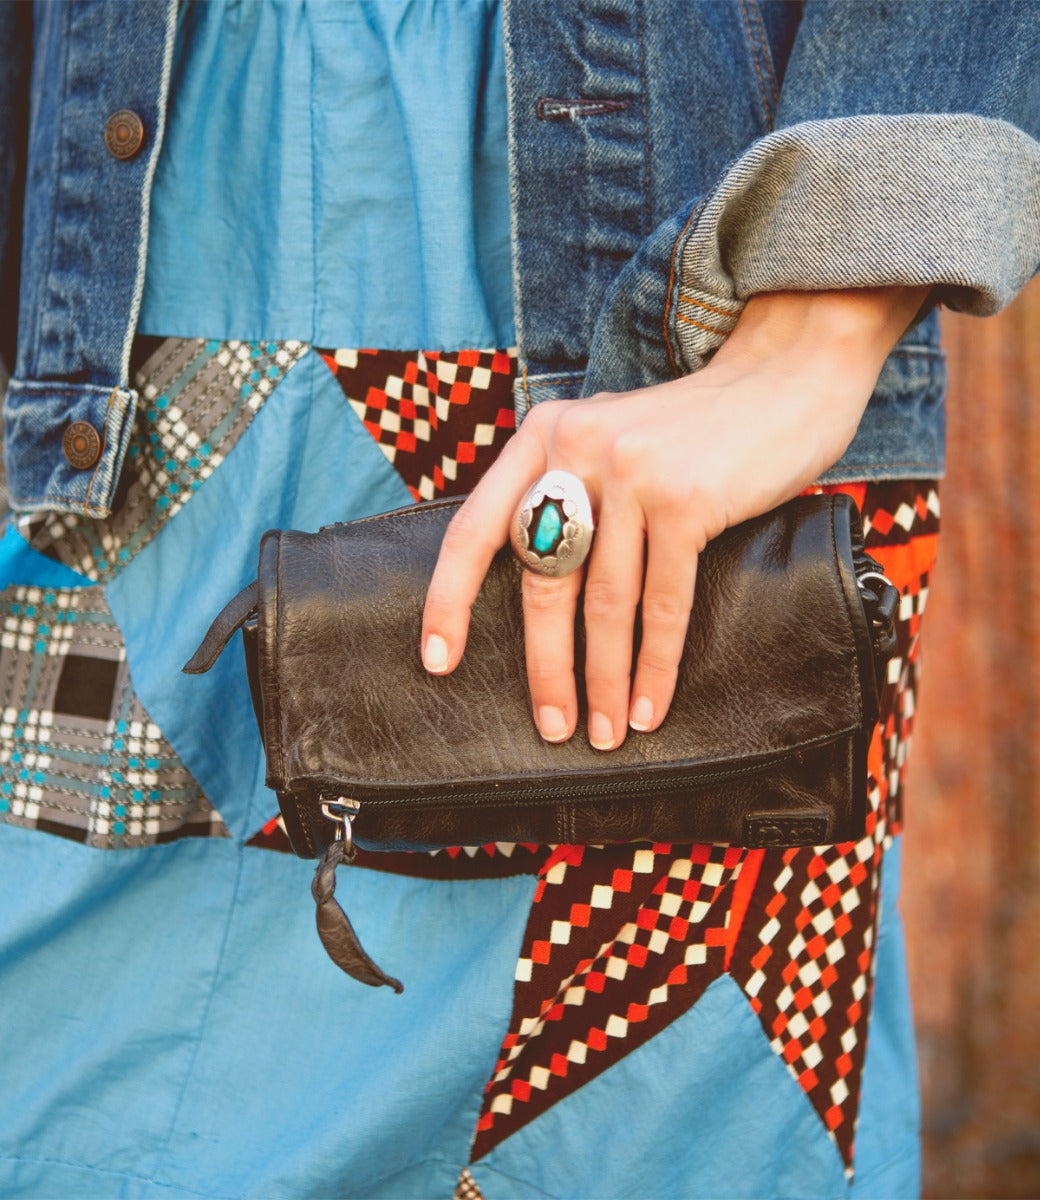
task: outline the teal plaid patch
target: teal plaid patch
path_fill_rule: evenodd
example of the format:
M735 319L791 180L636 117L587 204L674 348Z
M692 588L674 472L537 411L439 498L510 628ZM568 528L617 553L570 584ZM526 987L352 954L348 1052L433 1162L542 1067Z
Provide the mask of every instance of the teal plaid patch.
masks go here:
M0 820L52 833L102 848L128 848L164 842L187 836L230 836L223 822L141 704L132 686L122 636L106 605L101 588L51 589L19 586L0 593Z

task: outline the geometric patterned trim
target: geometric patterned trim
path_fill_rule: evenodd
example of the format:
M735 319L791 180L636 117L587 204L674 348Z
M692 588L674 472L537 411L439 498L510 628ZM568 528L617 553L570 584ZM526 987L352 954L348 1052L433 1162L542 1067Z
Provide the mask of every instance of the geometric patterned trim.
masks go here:
M0 821L56 834L96 847L112 849L150 845L190 836L229 837L224 823L149 716L133 689L122 636L106 605L102 588L58 589L19 586L0 591Z
M148 358L135 378L140 397L136 422L110 518L95 520L68 514L31 514L20 519L19 528L35 549L68 565L89 578L103 583L114 577L182 507L225 458L285 374L307 352L302 342L256 342L167 339Z
M763 886L756 890L731 967L731 975L743 987L775 1051L808 1096L851 1171L858 1094L864 1057L873 969L873 948L882 848L883 821L876 822L874 834L850 845L766 851L760 874ZM871 812L877 812L877 784Z
M341 385L348 402L417 501L469 492L495 459L515 427L512 387L516 372L516 350L466 350L458 352L336 349L318 351Z
M465 1167L460 1174L452 1200L484 1200L483 1194L469 1170Z
M941 513L938 490L934 485L922 489L911 484L902 484L893 488L886 505L873 511L864 522L865 545L869 551L874 545L890 548L908 543L912 540L938 533Z
M478 847L458 847L428 852L390 851L372 851L357 846L354 865L389 873L427 879L485 879L537 874L549 851L547 847L527 844L495 843ZM281 815L276 815L246 841L246 845L267 850L290 853L292 849Z
M514 1018L489 1082L471 1156L477 1160L510 1134L660 1031L691 1006L723 968L729 940L729 898L747 852L732 846L697 846L683 850L668 845L630 846L559 846L545 863L516 973Z
M851 494L863 512L868 547L902 595L896 625L897 654L880 698L880 722L869 745L866 782L868 821L863 839L834 846L757 850L720 846L588 847L560 846L545 860L517 963L513 1011L498 1061L489 1078L472 1148L471 1162L686 1012L715 977L728 972L745 993L775 1053L810 1101L851 1177L870 1006L883 851L900 816L902 777L914 711L919 627L935 553L939 510L936 488L929 482L879 483L815 489Z

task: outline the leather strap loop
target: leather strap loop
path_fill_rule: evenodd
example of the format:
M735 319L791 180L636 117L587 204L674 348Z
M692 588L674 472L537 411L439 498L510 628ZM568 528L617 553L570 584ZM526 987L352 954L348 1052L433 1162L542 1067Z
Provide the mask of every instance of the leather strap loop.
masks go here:
M209 670L236 631L257 614L259 599L259 585L255 580L240 591L224 608L214 620L198 648L182 669L185 674L202 674Z
M316 922L319 936L330 958L345 972L353 978L370 986L389 986L398 994L404 991L403 985L399 980L384 973L365 951L345 913L334 897L336 866L353 860L354 853L348 854L343 841L337 840L330 844L319 863L310 887L316 904Z

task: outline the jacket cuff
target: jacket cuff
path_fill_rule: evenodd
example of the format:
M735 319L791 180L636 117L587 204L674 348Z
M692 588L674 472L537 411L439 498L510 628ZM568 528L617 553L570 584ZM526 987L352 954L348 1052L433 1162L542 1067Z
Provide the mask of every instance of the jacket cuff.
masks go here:
M109 517L115 491L133 427L137 401L136 393L129 389L101 387L93 384L27 382L11 379L4 400L4 453L11 508L22 511L58 511L96 518Z
M694 211L673 249L673 272L679 287L670 290L669 337L686 371L697 370L724 340L751 294L780 290L824 290L897 285L933 287L931 301L980 316L998 312L1032 276L1040 259L1040 143L1008 122L965 113L854 117L807 121L769 134L736 160Z

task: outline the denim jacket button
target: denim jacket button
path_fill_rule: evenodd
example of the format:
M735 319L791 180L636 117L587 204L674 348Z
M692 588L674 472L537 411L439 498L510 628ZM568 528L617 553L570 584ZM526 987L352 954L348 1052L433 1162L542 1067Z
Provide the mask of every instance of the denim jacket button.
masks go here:
M87 422L78 421L69 425L63 434L62 449L69 464L76 469L85 470L94 466L100 457L101 447L101 437L95 428Z
M131 110L120 110L110 116L105 126L104 134L105 144L110 153L118 159L128 159L137 154L144 140L144 128L139 116Z

